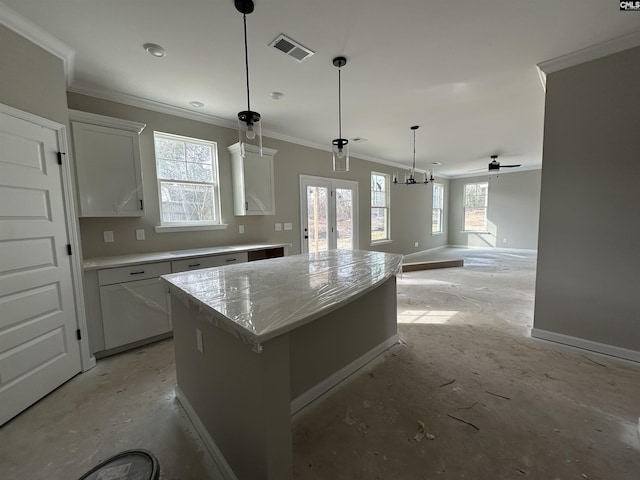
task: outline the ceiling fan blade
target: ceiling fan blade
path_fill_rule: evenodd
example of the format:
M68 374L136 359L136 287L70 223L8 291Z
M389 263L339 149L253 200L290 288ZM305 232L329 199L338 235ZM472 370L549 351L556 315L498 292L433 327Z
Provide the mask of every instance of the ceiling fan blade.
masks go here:
M468 170L467 173L477 172L482 171L486 171L486 167L481 168L472 170Z
M523 165L519 164L515 164L511 165L502 165L499 167L504 168L509 168L520 167Z

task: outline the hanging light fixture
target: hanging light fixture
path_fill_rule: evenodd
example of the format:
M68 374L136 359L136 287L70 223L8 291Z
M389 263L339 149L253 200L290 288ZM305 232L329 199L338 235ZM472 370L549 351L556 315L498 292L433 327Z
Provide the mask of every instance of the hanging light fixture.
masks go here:
M342 138L341 123L342 125L341 106L341 69L347 62L346 58L341 56L333 58L333 65L338 67L339 113L339 138L332 140L333 160L333 172L344 172L349 171L349 154L348 139Z
M416 130L420 127L416 125L410 127L413 132L413 157L412 168L406 174L403 182L398 182L398 171L394 172L393 177L393 184L399 184L399 183L407 185L421 184L427 184L434 181L433 172L431 169L423 173L423 182L417 182L416 165Z
M257 142L259 146L260 154L262 157L261 115L257 112L251 110L250 101L249 73L248 52L247 35L246 16L254 11L254 4L253 0L235 0L235 6L238 11L243 14L244 34L245 62L246 79L247 101L247 109L238 113L238 122L239 140L241 147L241 155L245 156L245 147L245 143L254 144L257 136Z

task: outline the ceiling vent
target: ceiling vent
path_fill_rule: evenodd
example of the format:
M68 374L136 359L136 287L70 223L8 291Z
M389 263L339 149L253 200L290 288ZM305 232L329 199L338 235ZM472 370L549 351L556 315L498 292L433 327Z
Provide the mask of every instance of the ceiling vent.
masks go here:
M283 34L280 34L274 41L269 44L269 46L293 58L299 62L303 62L315 53L311 50L305 47L299 43Z

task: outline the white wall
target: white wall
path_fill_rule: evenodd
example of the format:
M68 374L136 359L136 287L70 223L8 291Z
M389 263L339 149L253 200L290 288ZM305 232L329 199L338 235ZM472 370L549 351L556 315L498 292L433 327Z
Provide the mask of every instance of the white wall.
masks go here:
M640 46L548 75L544 137L540 234L539 239L534 333L546 332L568 336L573 344L587 344L590 348L603 350L602 344L611 346L640 361L640 133Z
M450 181L449 212L449 243L453 245L481 247L537 249L539 214L541 170L519 171L454 179ZM467 183L489 182L487 217L489 234L467 233L463 232L464 224L464 187Z
M237 134L235 130L78 94L68 93L69 108L147 124L141 136L141 157L146 215L142 218L80 218L81 235L85 258L103 256L204 247L262 241L292 243L291 254L300 253L300 212L299 175L303 174L357 181L359 185L359 248L406 254L447 244L447 235L431 236L432 185L391 185L391 244L370 246L370 173L374 171L391 175L398 168L351 157L351 172L335 174L331 171L331 153L283 141L265 138L264 146L278 150L274 160L276 215L266 216L237 217L233 215L230 158L226 147L237 142ZM222 213L223 221L229 225L228 230L170 233L155 233L154 228L160 222L153 142L153 130L214 141L218 143ZM293 231L276 231L273 225L277 223L293 222ZM113 230L115 243L103 243L103 230ZM135 241L135 229L144 228L146 232L146 241ZM245 226L245 233L240 235L237 228L241 224ZM448 180L441 180L447 191Z

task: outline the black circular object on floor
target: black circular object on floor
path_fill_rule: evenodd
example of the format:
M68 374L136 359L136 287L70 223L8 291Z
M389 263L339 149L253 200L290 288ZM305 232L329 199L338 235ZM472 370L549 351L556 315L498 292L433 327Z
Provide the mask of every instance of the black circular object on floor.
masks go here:
M158 460L152 453L144 450L129 450L120 453L106 460L81 477L79 480L158 480L160 475L160 466Z

